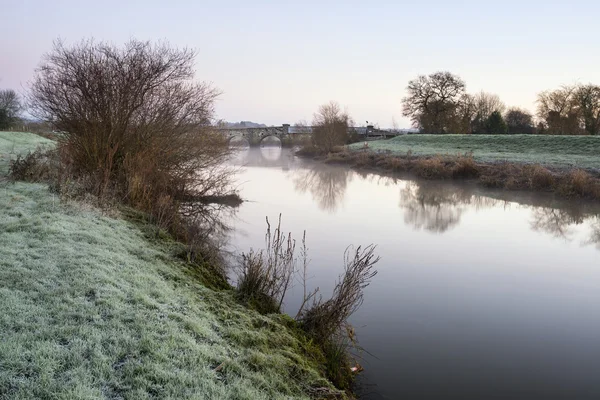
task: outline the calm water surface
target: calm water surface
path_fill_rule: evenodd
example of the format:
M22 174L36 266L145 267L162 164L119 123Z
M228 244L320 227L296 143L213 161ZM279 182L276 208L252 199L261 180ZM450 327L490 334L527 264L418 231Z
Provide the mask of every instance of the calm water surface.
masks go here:
M328 166L296 158L288 150L266 148L240 151L234 163L244 166L237 177L241 194L246 200L232 222L231 248L237 252L264 247L265 215L274 221L281 212L283 229L300 238L305 229L310 258L310 287L319 287L328 296L343 267L343 252L349 244L377 244L380 257L377 276L366 290L364 306L351 318L361 344L371 354L362 354L365 370L359 380L361 399L600 399L600 210L582 202L560 202L546 196L487 191L462 184L399 180L354 172L343 167ZM285 312L295 315L300 302L301 288L297 286L285 303Z

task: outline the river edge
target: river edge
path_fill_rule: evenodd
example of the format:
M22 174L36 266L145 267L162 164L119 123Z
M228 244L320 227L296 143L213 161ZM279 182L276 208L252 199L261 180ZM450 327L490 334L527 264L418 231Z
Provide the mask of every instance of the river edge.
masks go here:
M350 394L335 389L325 377L324 357L292 319L283 314L263 315L238 303L232 287L212 288L211 266L186 264L178 255L184 246L163 233L159 234L139 213L124 209L109 213L81 201L60 202L45 184L3 181L2 186L0 228L0 300L6 307L0 329L5 345L0 347L0 359L10 360L10 366L0 371L0 391L10 396L43 397L49 394L70 396L84 392L91 398L102 398L109 392L123 397L153 394L159 397L267 399L276 398L351 398ZM15 146L0 135L0 153L7 162L11 154L35 150L41 143L31 134L23 134L21 145ZM39 369L41 364L44 373L23 377L19 371ZM46 321L44 315L52 315L52 321ZM0 168L0 174L5 176L5 168Z
M488 189L499 189L509 191L526 191L550 193L564 199L579 199L595 201L600 200L600 172L578 168L558 167L549 165L507 162L488 162L476 161L473 157L444 155L428 156L400 155L378 152L366 149L360 150L349 150L345 148L338 148L324 155L311 149L300 149L294 153L297 156L332 165L345 165L357 171L369 172L392 177L408 179L441 180L464 182Z

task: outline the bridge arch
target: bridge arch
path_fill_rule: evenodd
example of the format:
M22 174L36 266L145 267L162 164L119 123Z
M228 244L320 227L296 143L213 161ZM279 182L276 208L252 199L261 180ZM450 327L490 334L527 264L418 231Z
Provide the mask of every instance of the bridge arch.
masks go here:
M264 146L274 147L273 145L275 145L275 147L280 147L282 146L282 141L279 135L273 134L265 134L260 138L259 143L258 143L260 147L266 147Z
M250 141L242 134L234 134L228 137L228 145L231 147L250 147Z

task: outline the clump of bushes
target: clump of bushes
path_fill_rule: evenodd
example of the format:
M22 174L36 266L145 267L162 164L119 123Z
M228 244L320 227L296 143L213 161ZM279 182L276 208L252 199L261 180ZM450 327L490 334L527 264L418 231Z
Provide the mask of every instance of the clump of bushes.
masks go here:
M540 165L533 165L524 167L523 172L529 179L529 181L531 188L541 190L547 190L552 188L555 183L555 179L553 174L547 169Z
M237 294L241 301L263 313L280 313L285 295L290 287L292 277L294 273L296 261L295 256L295 243L290 234L286 235L281 232L281 214L275 231L271 233L271 226L267 217L267 231L265 239L266 248L258 251L252 250L248 253L243 253L238 275Z
M562 178L558 188L559 192L565 196L572 197L574 196L579 197L586 197L600 199L600 182L591 176L588 172L578 169L568 173L567 175Z
M377 272L374 267L379 260L375 253L375 246L347 248L344 257L344 271L337 282L331 297L325 301L320 295L318 289L308 293L306 285L307 266L308 266L305 236L303 237L301 254L302 262L302 269L298 269L295 254L295 243L290 234L286 235L281 232L281 215L273 235L267 218L266 249L247 253L242 255L238 274L237 293L240 300L263 313L272 313L281 312L285 295L292 285L294 275L303 285L304 292L302 304L296 315L296 324L322 352L325 358L325 371L329 379L340 389L349 389L354 376L350 368L352 362L349 351L350 347L358 347L354 332L348 321L349 317L361 306L365 289Z
M122 47L89 39L69 48L59 41L44 59L33 80L29 101L33 115L51 124L53 129L62 132L57 139L59 165L50 187L66 196L85 194L95 196L101 204L122 204L144 212L152 223L188 245L187 259L204 263L203 248L208 235L223 228L215 222L215 216L222 208L214 205L224 199L231 205L234 194L230 185L233 171L224 164L229 154L227 139L212 128L215 101L220 92L209 84L194 81L194 52L188 49L178 49L165 44L155 45L133 39ZM28 161L19 159L14 168L14 177L24 175L18 170L25 168ZM201 225L201 229L190 225Z
M413 162L413 172L419 177L426 179L443 179L448 177L450 172L446 166L443 159L439 155L434 157L418 159Z
M452 167L451 172L452 177L456 179L462 179L475 178L479 176L480 172L471 154L466 156L459 156Z
M29 152L25 155L17 155L16 159L10 161L9 168L9 176L14 180L33 182L39 182L46 181L50 179L56 163L57 162L56 151L52 150L48 151L43 151L38 149L33 152Z

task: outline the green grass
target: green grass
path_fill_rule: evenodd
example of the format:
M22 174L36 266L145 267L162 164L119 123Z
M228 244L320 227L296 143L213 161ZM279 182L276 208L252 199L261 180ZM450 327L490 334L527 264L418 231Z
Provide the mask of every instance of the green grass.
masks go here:
M504 161L522 163L540 163L548 166L590 168L600 168L600 136L561 136L539 135L404 135L388 140L369 142L369 148L373 150L388 150L393 153L405 155L409 150L415 155L454 155L472 152L475 159L484 162ZM358 143L351 146L353 148L361 148L364 143Z
M230 291L212 291L191 278L186 266L171 255L170 246L149 241L139 227L122 219L111 218L82 203L61 204L42 184L4 182L0 189L0 399L275 399L306 398L306 388L310 386L330 386L320 375L316 362L307 357L304 350L310 346L285 326L291 324L284 316L263 316L239 305ZM11 138L2 133L0 137L0 154L23 151L49 142L31 135L19 134ZM7 171L0 165L0 175Z

